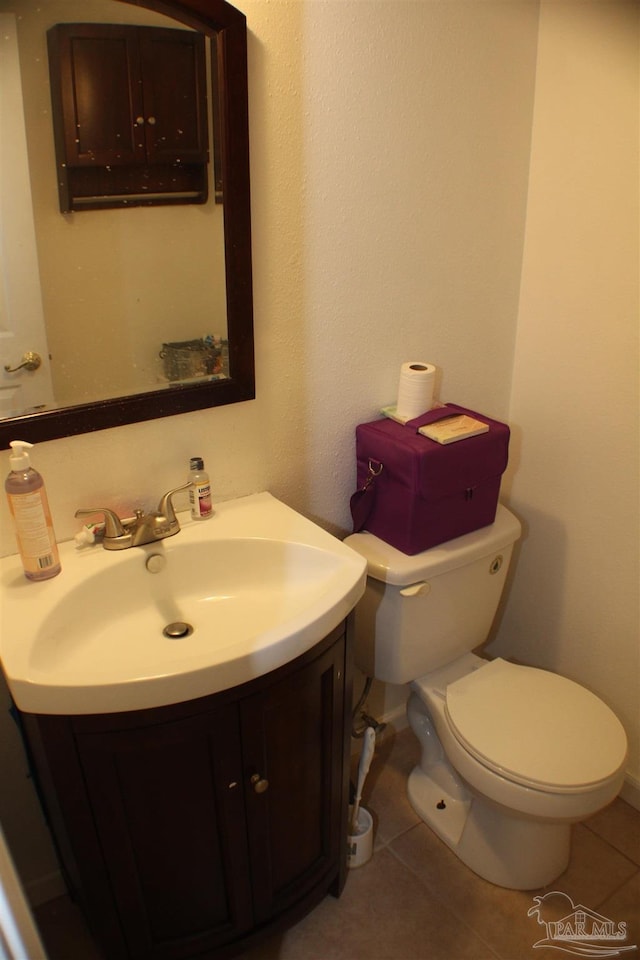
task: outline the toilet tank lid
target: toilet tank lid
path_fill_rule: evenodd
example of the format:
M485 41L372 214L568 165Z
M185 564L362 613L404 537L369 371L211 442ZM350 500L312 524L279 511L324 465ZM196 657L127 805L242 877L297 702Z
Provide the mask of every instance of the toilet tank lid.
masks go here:
M421 580L426 580L475 561L510 546L517 541L521 532L521 523L508 509L499 503L493 524L441 544L415 555L406 555L369 532L354 533L345 539L345 543L366 559L368 567L368 577L394 585L405 586Z

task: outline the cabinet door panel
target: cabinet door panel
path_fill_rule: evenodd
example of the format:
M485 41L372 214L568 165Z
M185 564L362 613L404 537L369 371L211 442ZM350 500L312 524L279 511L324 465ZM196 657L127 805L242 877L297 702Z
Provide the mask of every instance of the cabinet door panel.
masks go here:
M231 706L197 717L137 729L77 735L80 755L121 922L133 957L140 956L162 960L189 956L238 936L251 924L244 811L239 768L239 727L236 707Z
M335 864L339 855L339 808L341 798L344 643L343 639L310 664L241 704L245 786L252 874L254 878L254 909L257 921L264 921L299 899ZM260 793L260 783L252 784L251 779L257 775L269 785Z
M93 166L120 165L145 162L144 124L136 125L136 119L144 115L136 29L124 26L100 26L99 30L92 25L60 25L53 31L59 45L65 148L68 164ZM58 83L52 78L55 88Z
M148 30L140 28L140 48L144 94L145 140L149 162L172 163L207 163L208 120L206 113L206 89L205 40L203 35L191 32L156 28Z

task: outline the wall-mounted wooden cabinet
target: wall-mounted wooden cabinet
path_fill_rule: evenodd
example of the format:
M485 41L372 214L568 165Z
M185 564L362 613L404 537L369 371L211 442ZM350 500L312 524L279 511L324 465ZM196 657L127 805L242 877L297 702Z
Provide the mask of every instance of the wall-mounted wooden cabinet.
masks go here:
M49 61L59 194L61 211L160 203L204 203L208 195L208 126L205 37L193 31L111 24L58 24L48 32Z
M23 727L56 843L69 882L109 960L177 960L224 955L293 921L330 891L339 893L345 880L350 728L350 661L344 623L305 655L271 673L235 689L187 703L147 710L100 716L22 716Z

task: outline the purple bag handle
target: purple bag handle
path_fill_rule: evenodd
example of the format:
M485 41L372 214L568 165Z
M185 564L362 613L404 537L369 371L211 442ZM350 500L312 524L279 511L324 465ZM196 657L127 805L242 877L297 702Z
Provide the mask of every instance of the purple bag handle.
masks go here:
M406 422L405 426L410 428L418 432L419 428L427 424L433 423L443 419L457 415L456 411L446 404L445 406L432 409L411 420Z
M376 488L375 481L384 468L382 463L370 458L368 462L368 472L367 477L362 487L354 493L350 499L350 508L352 517L354 534L361 531L365 525L373 509L376 496Z

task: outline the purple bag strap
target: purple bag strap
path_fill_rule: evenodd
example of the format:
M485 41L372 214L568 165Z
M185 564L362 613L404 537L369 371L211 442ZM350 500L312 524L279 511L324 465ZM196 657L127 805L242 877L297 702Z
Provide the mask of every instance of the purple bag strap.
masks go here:
M375 481L384 468L381 462L370 458L368 462L368 472L363 486L353 494L349 501L353 524L353 532L357 533L363 529L373 509L376 497L376 488Z
M419 416L411 420L406 422L405 426L410 428L416 432L423 426L456 415L457 411L453 409L448 405L444 405L446 406L434 408Z

